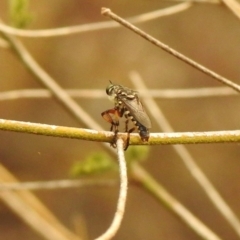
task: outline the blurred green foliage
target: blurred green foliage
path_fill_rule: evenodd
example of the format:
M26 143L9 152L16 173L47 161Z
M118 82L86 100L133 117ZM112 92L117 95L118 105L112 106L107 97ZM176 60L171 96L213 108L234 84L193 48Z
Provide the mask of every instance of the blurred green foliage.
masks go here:
M110 156L103 152L97 152L89 155L88 156L85 160L76 162L72 167L70 170L70 172L71 176L76 177L80 176L93 174L104 173L110 171L115 171L118 169L118 165L117 164Z
M127 163L130 164L131 164L132 161L144 161L148 157L150 149L148 146L130 146L126 152L125 157L126 155Z
M110 156L103 152L96 152L89 155L82 161L78 161L74 163L70 170L70 174L72 177L87 176L85 175L99 174L109 172L118 171L118 165L117 161L110 157ZM127 164L129 165L134 161L142 161L146 159L149 153L149 147L143 146L132 146L128 148L128 149L125 153Z
M9 0L9 13L11 25L17 28L25 28L32 20L32 15L28 9L29 9L29 0Z

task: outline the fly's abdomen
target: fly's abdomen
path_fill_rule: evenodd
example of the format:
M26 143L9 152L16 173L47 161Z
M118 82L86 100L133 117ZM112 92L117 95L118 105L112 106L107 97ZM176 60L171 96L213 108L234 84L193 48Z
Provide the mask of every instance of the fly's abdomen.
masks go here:
M149 137L149 130L144 126L138 122L135 123L135 124L137 127L141 138L143 142L148 141Z
M124 108L124 114L126 118L131 120L138 130L140 136L143 142L148 141L149 137L149 128L148 128L143 125L137 120L135 118L128 109Z

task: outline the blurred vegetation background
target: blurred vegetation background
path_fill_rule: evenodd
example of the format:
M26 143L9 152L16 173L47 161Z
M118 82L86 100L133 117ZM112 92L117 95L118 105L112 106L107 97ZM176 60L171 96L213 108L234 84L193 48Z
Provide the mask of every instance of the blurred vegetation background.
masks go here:
M149 89L174 89L195 88L221 86L216 81L150 44L125 28L121 27L108 30L102 30L60 37L44 38L20 38L35 59L63 88L84 89L105 89L109 80L127 87L133 88L128 73L133 70L138 71ZM172 15L137 25L158 39L196 61L224 76L240 84L240 21L222 4L197 3L188 10ZM73 164L86 158L92 153L105 150L101 143L48 137L0 131L0 162L22 181L32 181L66 179ZM46 29L63 27L110 20L100 15L101 7L107 7L125 18L167 7L176 4L172 2L151 0L126 1L108 0L97 1L75 0L31 0L29 4L30 18L26 29ZM203 191L190 175L171 146L155 146L150 148L148 160L142 163L147 170L198 217L224 239L239 239L234 232L209 201ZM75 223L79 216L84 219L90 239L98 236L109 226L115 210L118 196L118 187L97 187L92 187L57 190L43 190L34 192L41 200L66 226L75 231ZM239 129L240 115L238 111L240 104L238 96L184 99L156 99L175 131L199 131ZM154 239L200 239L197 235L140 188L130 185L128 195L126 213L121 227L115 239ZM193 157L229 204L235 213L240 217L240 151L239 144L203 144L187 146ZM46 99L22 99L0 102L0 118L84 128L85 124L79 124L54 98ZM13 90L43 88L16 57L9 51L2 48L0 52L0 92ZM4 203L0 202L0 238L6 240L23 239L43 239L16 216ZM75 99L104 129L109 130L109 124L102 119L101 112L112 107L106 95L106 99ZM5 23L12 24L8 7L9 1L3 0L0 4L0 15ZM152 132L159 132L157 125L153 122ZM116 180L119 175L115 173Z

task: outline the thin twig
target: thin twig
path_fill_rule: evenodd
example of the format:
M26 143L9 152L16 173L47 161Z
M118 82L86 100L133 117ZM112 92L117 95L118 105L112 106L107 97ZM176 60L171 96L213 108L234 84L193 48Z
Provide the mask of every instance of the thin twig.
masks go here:
M105 16L109 17L115 21L118 22L135 33L142 37L151 43L158 47L159 47L175 57L183 61L193 67L222 83L230 87L238 92L240 92L240 85L239 85L209 69L201 65L189 58L175 50L171 48L167 45L161 42L135 26L130 23L114 13L109 9L105 8L102 8L102 14Z
M195 162L193 158L185 146L181 145L174 145L173 147L178 154L189 171L195 179L203 189L208 197L212 202L217 209L229 223L233 228L240 237L240 222L238 218L225 201L221 196L213 185L210 181L198 166ZM161 129L165 132L172 132L173 129L156 103L152 97L147 99L143 99L146 106L150 106L149 111L158 124ZM140 76L137 72L133 72L129 75L136 88L146 89L146 87L142 80ZM225 131L222 131L223 136Z
M78 180L80 179L76 180L58 180L46 181L30 182L4 183L0 183L0 191L19 190L43 190L48 189L46 190L59 189L69 188L88 187L96 186L101 187L111 187L116 185L117 181L108 179L107 180L97 179L99 180L84 179Z
M127 189L128 185L127 172L126 163L124 155L124 143L122 139L118 137L117 144L117 151L119 164L120 174L120 180L121 180L119 197L118 199L117 208L115 213L114 218L110 226L105 233L95 239L97 240L107 240L111 239L115 235L119 228L122 221L124 215L126 202L127 196Z
M215 97L230 96L234 96L232 95L238 96L237 92L228 87L204 87L206 88L172 89L149 89L149 91L145 91L144 89L138 90L142 97L147 97L150 95L155 98L164 99L192 98ZM27 98L38 98L36 99L45 98L49 98L53 96L49 90L39 89L24 89L22 90L14 90L10 91L0 92L0 101L13 100L17 100ZM106 93L101 89L64 89L71 97L76 98L84 98L101 99L106 98Z
M98 131L90 129L77 128L52 125L10 120L0 119L0 130L19 132L40 135L56 137L62 137L67 138L101 142L107 142L111 143L114 137L114 133L107 131ZM130 140L130 145L154 145L189 144L216 143L229 143L240 142L240 130L232 130L230 131L219 131L197 132L181 132L157 133L151 133L150 137L148 142L143 142L137 133L131 133ZM118 136L124 138L122 139L127 139L127 134L119 132ZM158 112L155 112L155 115L159 116Z
M68 35L73 34L82 33L99 30L109 29L119 27L121 26L119 24L111 21L101 22L85 24L77 26L58 28L53 29L37 30L29 30L19 29L8 26L0 21L0 31L13 35L24 37L52 37ZM166 16L180 12L185 10L192 6L190 2L185 2L167 8L154 11L128 18L129 21L136 24L137 23L146 22L161 17Z
M68 127L53 125L34 123L19 121L0 119L0 130L19 132L40 135L56 137L60 137L83 140L92 141L103 142L107 142L111 143L114 137L114 133L107 131L98 131L90 129ZM230 131L219 131L197 132L178 132L160 133L151 133L150 137L148 142L143 142L137 133L131 133L130 138L130 145L154 145L189 144L216 143L229 143L240 142L240 130L232 130ZM119 132L118 136L124 138L122 139L127 139L127 134ZM157 111L153 113L159 117L159 113Z
M105 141L110 142L111 136L113 136L113 132L98 131L89 129L77 128L66 127L53 125L41 124L36 123L19 121L0 119L0 130L5 130L10 131L30 133L39 135L52 136L59 137L72 138L93 141L98 141L103 142Z

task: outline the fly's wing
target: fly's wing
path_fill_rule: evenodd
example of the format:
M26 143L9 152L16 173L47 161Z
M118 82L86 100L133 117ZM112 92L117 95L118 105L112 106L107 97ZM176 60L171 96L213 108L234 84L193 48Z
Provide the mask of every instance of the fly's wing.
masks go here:
M152 128L151 127L151 122L143 107L143 106L139 99L137 95L136 94L134 98L130 100L125 97L120 98L120 99L124 104L134 118L136 120L141 124L148 129Z

